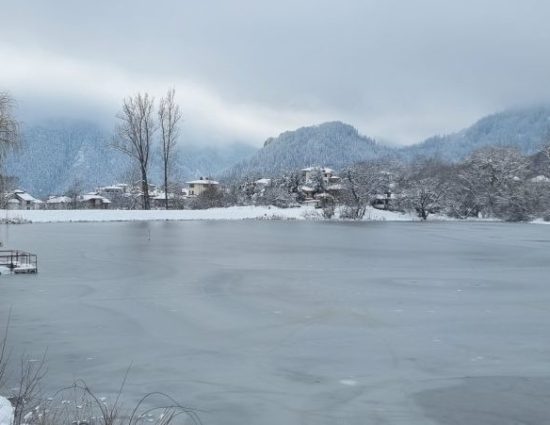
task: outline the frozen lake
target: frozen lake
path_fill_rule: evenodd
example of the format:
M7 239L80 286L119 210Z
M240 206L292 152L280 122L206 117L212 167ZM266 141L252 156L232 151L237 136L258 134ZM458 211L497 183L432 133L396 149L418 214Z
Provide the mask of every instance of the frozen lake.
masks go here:
M211 425L320 425L324 424L475 425L550 424L550 225L479 223L414 223L234 222L196 222L40 224L1 227L4 244L38 253L40 273L36 276L0 277L0 320L5 320L10 305L13 309L10 341L16 358L23 351L37 355L48 348L48 383L55 389L82 377L103 395L115 392L128 366L133 363L125 393L131 398L152 390L166 391L185 404L197 408L204 423Z

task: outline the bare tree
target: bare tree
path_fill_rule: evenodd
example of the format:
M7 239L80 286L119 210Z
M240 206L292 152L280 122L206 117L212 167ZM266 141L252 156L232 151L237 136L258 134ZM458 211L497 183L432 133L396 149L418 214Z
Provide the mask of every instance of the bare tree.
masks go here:
M13 98L7 92L0 92L0 160L2 163L6 155L10 150L18 146L20 142L20 137L19 124L13 114L14 104Z
M83 191L83 185L81 180L77 178L73 180L73 181L67 189L64 195L71 199L70 208L73 209L77 209L78 205L79 199Z
M0 171L2 168L7 154L18 147L20 143L20 132L19 123L14 115L14 99L6 92L0 92ZM13 178L5 176L1 172L0 177L0 194L2 195L0 201L0 207L5 208L5 204L6 200L4 196L7 191L11 188L9 184L13 182Z
M41 359L35 360L23 355L21 359L21 368L19 378L17 384L18 385L14 392L9 398L14 408L14 416L13 425L21 425L25 423L25 415L32 411L40 404L41 398L41 390L40 386L46 374L46 356L45 352Z
M7 365L9 356L8 353L7 348L8 334L11 317L11 308L7 318L3 334L0 340L0 389L3 387L6 374Z
M380 162L363 162L355 165L344 171L342 179L342 188L337 198L344 206L340 214L342 218L347 218L357 220L361 220L365 214L367 207L377 194L388 192L391 181L389 170L398 166L395 164Z
M196 197L193 200L191 207L193 209L204 209L222 207L224 206L224 192L216 187L212 186L202 192Z
M506 209L506 204L525 178L528 170L528 161L515 148L489 147L475 151L465 163L458 175L458 180L478 210L485 216L494 216Z
M166 97L160 99L158 115L161 133L161 149L163 168L164 187L165 199L165 208L169 209L168 198L168 183L170 167L172 164L172 154L176 144L179 133L178 123L181 119L181 112L179 107L175 102L175 89L171 88L167 93Z
M408 169L401 178L399 184L400 191L399 202L402 208L406 210L415 211L418 217L423 220L427 219L429 215L440 211L443 209L449 187L450 176L452 173L452 167L435 158L419 161L412 165Z
M145 94L138 93L137 95L124 99L121 112L116 116L120 121L116 128L116 134L113 147L135 160L139 167L141 178L141 184L143 195L143 209L150 210L148 175L151 149L153 142L153 137L156 130L156 124L153 116L154 102L154 98L145 93Z

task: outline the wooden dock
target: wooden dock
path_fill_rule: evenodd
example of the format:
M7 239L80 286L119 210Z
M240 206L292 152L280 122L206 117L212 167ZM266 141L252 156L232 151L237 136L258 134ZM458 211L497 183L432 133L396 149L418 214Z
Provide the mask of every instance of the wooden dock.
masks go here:
M0 250L0 269L6 271L11 274L34 274L38 272L37 259L36 255L25 251L15 250Z

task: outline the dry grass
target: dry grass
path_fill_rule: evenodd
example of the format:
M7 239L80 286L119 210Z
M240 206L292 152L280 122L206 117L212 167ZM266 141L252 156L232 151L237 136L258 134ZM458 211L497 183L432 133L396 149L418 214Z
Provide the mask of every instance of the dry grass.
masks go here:
M7 375L10 358L8 348L8 334L11 311L0 342L0 394L7 396L14 408L14 425L137 425L141 424L162 425L173 425L184 424L203 425L196 410L183 405L167 394L160 392L151 392L142 396L138 402L127 407L123 403L124 389L131 367L126 371L118 391L113 400L102 397L82 380L77 380L71 385L57 391L50 397L44 394L41 388L46 378L46 352L38 361L25 356L20 359L20 368L14 373L15 378L11 379ZM7 394L5 389L8 383L15 386Z

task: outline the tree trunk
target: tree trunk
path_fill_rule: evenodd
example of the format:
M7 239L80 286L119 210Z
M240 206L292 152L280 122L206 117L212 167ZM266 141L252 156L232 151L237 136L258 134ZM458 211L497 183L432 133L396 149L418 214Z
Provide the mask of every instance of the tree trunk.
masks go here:
M169 209L168 200L168 176L167 161L165 161L164 172L164 182L165 202L165 209Z
M150 210L150 205L149 192L147 174L146 170L143 167L141 171L142 177L142 181L143 203L143 209L146 210Z

